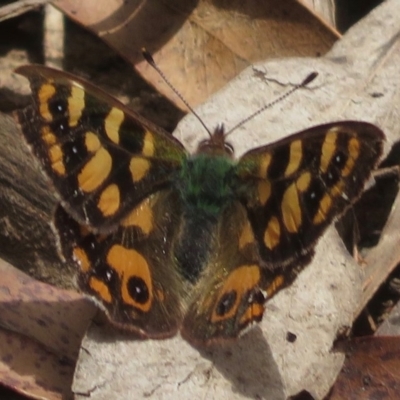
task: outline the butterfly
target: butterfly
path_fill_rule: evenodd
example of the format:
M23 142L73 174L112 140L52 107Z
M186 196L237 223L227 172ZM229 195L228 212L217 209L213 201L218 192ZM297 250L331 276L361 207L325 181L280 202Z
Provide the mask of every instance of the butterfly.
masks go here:
M237 160L221 126L200 143L195 154L189 154L178 140L125 106L102 90L68 73L37 65L20 67L15 71L29 79L32 92L32 104L17 113L24 137L52 182L60 199L54 219L62 252L66 260L76 266L78 287L100 306L114 325L136 332L140 337L158 339L174 336L179 330L186 340L197 346L235 339L262 318L266 301L292 282L312 257L315 243L334 219L342 214L359 196L382 152L384 134L379 128L366 122L345 121L316 126L294 134L276 142L250 150Z

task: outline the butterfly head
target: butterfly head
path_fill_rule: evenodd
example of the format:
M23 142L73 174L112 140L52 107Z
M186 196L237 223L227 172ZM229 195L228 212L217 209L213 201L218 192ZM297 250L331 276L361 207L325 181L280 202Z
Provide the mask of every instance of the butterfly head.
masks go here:
M210 138L202 141L199 144L196 153L199 154L208 154L218 156L224 156L229 158L233 158L234 153L234 149L232 145L225 140L226 136L225 130L223 125L218 125L214 131L214 132L210 133Z

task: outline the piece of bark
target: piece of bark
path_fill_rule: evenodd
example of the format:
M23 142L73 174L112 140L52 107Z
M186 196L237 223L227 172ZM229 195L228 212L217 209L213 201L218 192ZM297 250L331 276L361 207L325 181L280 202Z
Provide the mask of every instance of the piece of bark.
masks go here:
M356 338L344 345L347 355L344 367L329 396L328 400L371 400L376 399L395 400L399 399L400 383L400 336L392 337L371 336Z
M0 158L1 162L0 175L1 188L0 193L0 240L1 256L27 273L43 281L65 288L73 288L74 270L60 259L56 243L56 237L52 227L52 217L54 208L57 202L54 189L48 179L41 173L38 162L30 152L13 117L0 113ZM33 235L36 240L31 240Z

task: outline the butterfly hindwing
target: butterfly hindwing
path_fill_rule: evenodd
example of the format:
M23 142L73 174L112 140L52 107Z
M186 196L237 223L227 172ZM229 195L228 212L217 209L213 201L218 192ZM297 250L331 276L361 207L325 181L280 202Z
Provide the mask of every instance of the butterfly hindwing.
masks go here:
M182 279L178 274L171 244L176 236L180 223L179 219L180 211L179 201L172 192L163 190L148 197L130 212L115 232L105 235L92 233L87 227L79 224L60 206L55 213L55 224L60 236L61 247L66 258L75 262L77 270L77 282L80 289L91 296L103 308L114 325L133 331L146 338L161 338L171 336L176 333L180 326L183 309L182 300L184 296Z
M307 254L329 224L347 208L359 195L370 174L371 166L376 164L382 151L383 135L380 129L369 123L345 121L336 123L317 126L306 130L269 145L251 150L240 159L238 165L238 174L241 185L241 196L247 208L250 221L259 245L262 260L268 264L278 267L292 264L296 259Z
M154 191L170 184L171 177L180 166L186 153L179 141L148 122L96 87L69 74L40 66L26 66L16 69L18 73L27 77L30 81L34 103L22 111L18 115L25 137L58 191L64 206L74 218L100 232L106 232L112 230L134 205Z
M250 325L261 320L264 309L265 296L261 289L264 285L259 260L258 248L244 208L239 202L235 202L223 212L213 233L211 256L206 262L200 279L194 286L191 292L189 305L183 321L182 334L187 340L195 344L211 343L235 338Z

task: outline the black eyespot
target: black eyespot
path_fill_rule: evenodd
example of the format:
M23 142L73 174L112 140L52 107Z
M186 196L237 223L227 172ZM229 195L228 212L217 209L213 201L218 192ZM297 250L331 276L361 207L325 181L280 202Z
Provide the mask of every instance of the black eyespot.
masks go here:
M67 170L74 169L79 164L84 162L88 154L87 150L83 142L84 141L78 141L74 142L70 141L63 142L62 148L64 157L64 162L66 166Z
M338 150L334 156L332 160L332 164L336 166L337 168L342 169L346 163L347 159L347 156L342 151Z
M67 104L65 100L57 99L53 99L55 100L50 100L49 105L49 109L52 115L55 116L64 116L67 110Z
M98 261L97 260L94 264L93 273L96 277L108 285L112 285L115 284L117 277L115 271L111 268L110 268L105 264Z
M331 187L333 186L339 181L340 177L340 173L338 169L331 166L325 176L325 180L327 187Z
M312 180L310 185L306 193L305 192L305 196L307 200L307 207L310 211L313 210L315 211L319 206L319 202L325 192L325 189L323 184L320 179L315 179L313 180Z
M223 316L229 312L232 308L234 305L236 301L237 295L235 291L231 291L229 292L224 294L218 304L215 311L218 316Z
M149 292L148 287L143 279L137 276L133 276L128 280L127 287L128 291L130 295L134 301L141 304L145 304L149 299Z

